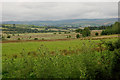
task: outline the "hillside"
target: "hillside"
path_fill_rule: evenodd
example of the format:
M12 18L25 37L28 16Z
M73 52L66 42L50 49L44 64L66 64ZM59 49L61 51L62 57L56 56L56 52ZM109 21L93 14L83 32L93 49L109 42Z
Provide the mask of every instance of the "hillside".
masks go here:
M3 21L3 24L28 24L32 25L47 26L52 26L63 27L67 26L71 27L72 26L76 27L83 26L81 27L90 26L97 26L106 25L110 25L117 21L117 18L111 18L109 19L74 19L64 20L50 21Z

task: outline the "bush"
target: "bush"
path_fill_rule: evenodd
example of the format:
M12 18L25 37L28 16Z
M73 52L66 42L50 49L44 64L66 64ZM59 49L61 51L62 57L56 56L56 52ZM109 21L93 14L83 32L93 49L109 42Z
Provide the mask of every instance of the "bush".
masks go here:
M10 34L9 36L8 34L7 38L11 38Z
M71 38L71 35L68 35L67 38Z
M83 31L82 32L82 36L85 37L90 36L90 31L88 27L85 27Z
M30 35L29 40L31 37Z
M21 40L19 37L18 40Z
M2 40L6 40L4 36L2 34Z
M34 40L38 40L38 38L34 38Z
M67 34L66 30L64 33L65 34Z
M41 39L44 40L44 38Z
M120 22L116 22L110 27L109 27L102 31L101 35L106 35L115 34L119 34L120 32L119 30L120 28L119 29Z
M98 32L96 32L95 35L98 36Z
M55 34L57 33L52 33Z
M15 36L15 34L11 34L14 36Z
M78 34L77 33L76 38L80 38L80 35Z
M58 33L61 34L61 32Z

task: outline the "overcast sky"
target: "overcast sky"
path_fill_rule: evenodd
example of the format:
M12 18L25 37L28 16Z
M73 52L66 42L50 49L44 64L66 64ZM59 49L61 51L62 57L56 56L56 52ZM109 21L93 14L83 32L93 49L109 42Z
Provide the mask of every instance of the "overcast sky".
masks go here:
M55 20L72 19L87 19L104 18L117 18L118 12L118 3L116 2L83 2L85 3L81 2L60 2L62 3L58 2L57 3L55 2L46 3L44 2L6 2L2 3L2 17L3 21L25 21L40 20L38 21L47 20Z

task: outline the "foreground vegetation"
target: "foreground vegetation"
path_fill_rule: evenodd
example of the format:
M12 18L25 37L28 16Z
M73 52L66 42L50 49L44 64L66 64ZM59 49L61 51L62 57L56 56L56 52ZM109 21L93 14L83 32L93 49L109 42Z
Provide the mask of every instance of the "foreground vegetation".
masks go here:
M29 52L23 51L19 54L10 54L12 55L11 57L7 55L7 54L3 56L3 78L71 78L90 79L119 79L119 74L120 74L119 70L120 52L119 54L120 48L119 50L120 47L118 43L120 43L120 42L116 41L116 39L111 39L113 40L105 40L99 41L101 40L95 41L97 42L97 46L96 43L94 41L90 40L85 40L80 44L75 46L69 44L65 50L65 47L63 49L59 49L55 50L55 47L53 50L51 46L50 48L50 43L46 42L49 44L50 49L45 45L47 44L41 44L39 48L35 51L31 51ZM74 41L73 40L74 44L76 44L81 41ZM53 42L53 44L56 43L56 44L60 44L60 42ZM64 43L60 46L64 46L66 45ZM5 50L4 48L6 47L3 47L4 51ZM55 46L59 46L61 45L57 45ZM12 43L7 43L10 44ZM17 43L20 44L22 43Z

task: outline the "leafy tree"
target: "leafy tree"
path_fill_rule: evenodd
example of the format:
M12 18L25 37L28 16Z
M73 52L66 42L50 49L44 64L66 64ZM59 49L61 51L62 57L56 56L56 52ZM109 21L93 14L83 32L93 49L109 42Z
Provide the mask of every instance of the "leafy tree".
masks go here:
M83 37L90 36L90 31L88 27L85 27L83 31L82 30L82 35Z
M55 34L57 33L52 33Z
M38 38L34 38L34 40L38 40Z
M120 28L119 25L120 27L120 22L115 22L112 26L108 27L104 30L102 31L101 35L105 35L116 34L120 34L120 30L119 32Z
M10 34L9 36L8 34L7 38L11 38Z
M76 29L75 32L78 33L82 33L83 30L81 29Z
M17 39L20 40L20 38Z
M68 35L67 38L71 38L71 35Z
M61 32L58 33L61 34Z
M77 33L76 38L80 38L80 35L78 34Z
M13 27L16 27L15 23L14 25L13 23Z
M96 32L95 35L98 36L98 32Z
M15 34L11 34L14 36L15 36Z

